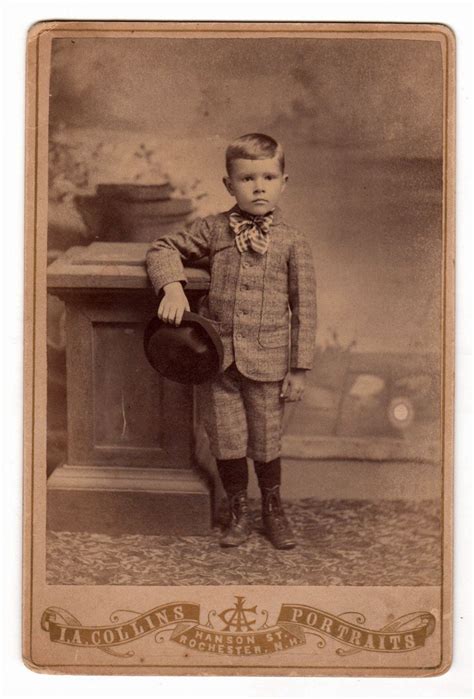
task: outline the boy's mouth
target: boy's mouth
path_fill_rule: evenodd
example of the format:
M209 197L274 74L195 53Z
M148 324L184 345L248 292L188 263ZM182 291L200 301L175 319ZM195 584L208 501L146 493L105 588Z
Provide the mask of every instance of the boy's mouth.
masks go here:
M264 203L268 203L268 200L264 199L256 199L251 202L255 204Z

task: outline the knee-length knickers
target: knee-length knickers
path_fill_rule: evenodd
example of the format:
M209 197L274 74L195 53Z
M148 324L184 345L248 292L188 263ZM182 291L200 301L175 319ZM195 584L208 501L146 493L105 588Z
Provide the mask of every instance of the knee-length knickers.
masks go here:
M234 364L213 380L201 386L201 407L202 415L214 457L220 459L232 459L246 456L256 461L267 462L280 456L283 407L283 402L280 397L282 381L255 381L243 376Z

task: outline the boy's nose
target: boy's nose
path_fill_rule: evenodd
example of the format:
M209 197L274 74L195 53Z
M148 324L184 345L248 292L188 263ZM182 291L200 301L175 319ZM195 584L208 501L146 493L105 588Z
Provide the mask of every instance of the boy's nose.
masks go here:
M264 185L263 181L257 181L255 184L254 191L257 192L263 192L265 188L264 189Z

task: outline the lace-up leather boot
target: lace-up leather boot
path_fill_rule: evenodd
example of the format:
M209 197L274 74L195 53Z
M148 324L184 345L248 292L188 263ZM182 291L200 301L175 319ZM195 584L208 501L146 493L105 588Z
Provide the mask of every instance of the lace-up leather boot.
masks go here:
M238 546L243 543L249 538L251 531L251 525L248 506L247 491L240 491L229 498L230 518L230 525L220 541L221 547L231 547Z
M296 547L296 540L289 523L284 513L282 504L280 499L279 486L277 485L271 488L261 488L262 496L262 516L264 531L265 534L276 549L290 549Z

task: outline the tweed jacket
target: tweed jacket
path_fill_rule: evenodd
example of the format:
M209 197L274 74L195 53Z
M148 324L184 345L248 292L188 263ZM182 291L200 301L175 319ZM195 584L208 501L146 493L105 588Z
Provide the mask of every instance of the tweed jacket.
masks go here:
M316 327L316 292L312 256L304 236L294 228L284 222L280 209L274 209L268 250L263 256L251 250L240 253L235 244L235 235L229 225L229 215L239 207L235 206L230 211L195 220L187 229L166 235L153 242L146 259L148 274L157 294L166 283L177 281L187 284L183 263L209 256L210 272L210 287L207 299L199 312L214 323L222 339L224 350L224 369L234 362L244 376L257 381L280 381L290 368L308 369L312 367Z

